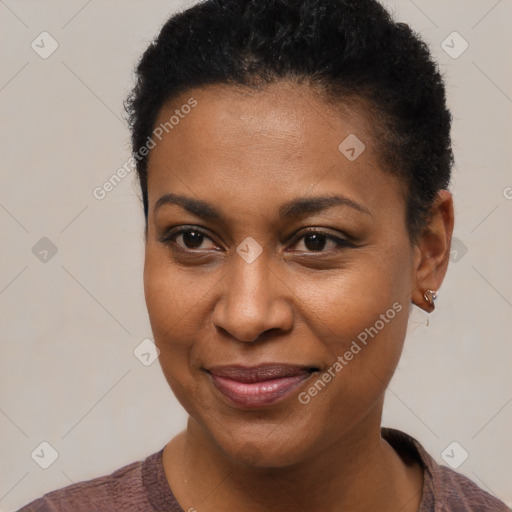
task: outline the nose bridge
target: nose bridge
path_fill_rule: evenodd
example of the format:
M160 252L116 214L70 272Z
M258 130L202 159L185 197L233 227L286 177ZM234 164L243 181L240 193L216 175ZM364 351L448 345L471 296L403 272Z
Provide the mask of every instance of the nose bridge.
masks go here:
M214 309L214 323L241 341L248 342L255 341L264 331L277 328L287 330L291 325L292 317L289 304L280 294L281 287L277 286L278 277L270 270L270 264L267 254L262 253L254 259L246 258L242 255L234 253L230 271L225 278L221 296ZM244 249L243 243L237 250Z
M266 302L269 300L268 293L268 287L270 280L270 273L268 258L263 254L250 263L237 255L234 259L233 269L229 285L229 297L235 304L246 305L256 310L265 307Z

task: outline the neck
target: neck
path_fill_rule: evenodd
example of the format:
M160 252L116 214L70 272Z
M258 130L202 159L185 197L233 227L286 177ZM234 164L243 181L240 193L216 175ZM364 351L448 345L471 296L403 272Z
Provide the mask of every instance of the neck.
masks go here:
M331 512L343 510L417 512L421 496L422 473L419 467L407 467L388 443L380 437L380 413L374 421L369 421L345 434L326 450L291 466L275 468L256 468L241 464L226 455L195 420L189 418L187 430L171 441L164 450L164 467L168 481L178 501L185 510L198 510L202 512L239 509L247 512L313 510Z

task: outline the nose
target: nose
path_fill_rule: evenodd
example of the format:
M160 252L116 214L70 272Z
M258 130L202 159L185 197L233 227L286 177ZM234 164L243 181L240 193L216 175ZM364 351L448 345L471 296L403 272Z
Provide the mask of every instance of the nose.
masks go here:
M219 285L221 289L220 295L214 307L212 320L215 326L242 342L254 342L262 338L264 334L274 330L281 332L288 332L293 326L293 312L291 302L291 293L276 272L270 269L268 259L263 254L251 263L247 263L236 253L231 268Z

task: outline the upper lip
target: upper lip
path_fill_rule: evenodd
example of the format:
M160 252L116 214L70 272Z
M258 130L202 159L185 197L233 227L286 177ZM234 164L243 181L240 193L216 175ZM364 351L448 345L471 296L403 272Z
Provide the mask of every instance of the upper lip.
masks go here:
M319 369L310 365L294 365L279 363L268 363L255 366L232 365L216 366L205 370L211 374L218 377L228 378L234 380L245 383L253 383L288 377L293 377L307 373L311 373Z

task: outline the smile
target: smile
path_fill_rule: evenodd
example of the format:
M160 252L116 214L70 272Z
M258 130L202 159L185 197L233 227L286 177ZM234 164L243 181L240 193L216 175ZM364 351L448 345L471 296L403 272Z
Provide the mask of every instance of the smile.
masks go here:
M310 367L280 364L265 364L255 367L231 366L221 366L212 368L207 371L215 388L232 403L243 408L253 408L272 405L283 400L319 369Z

